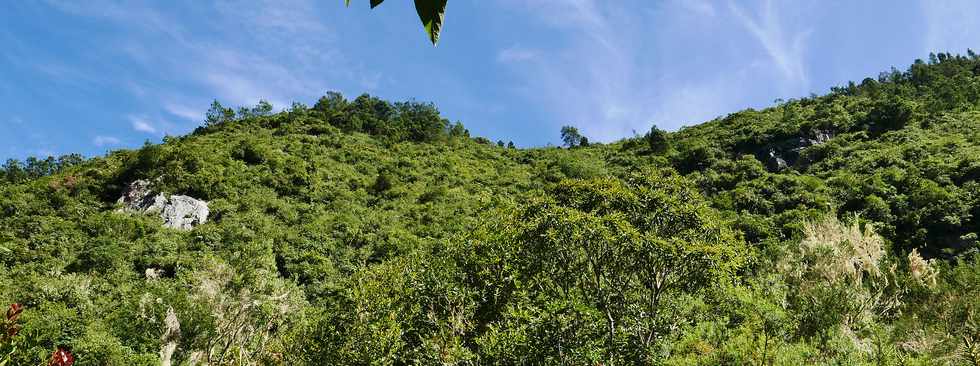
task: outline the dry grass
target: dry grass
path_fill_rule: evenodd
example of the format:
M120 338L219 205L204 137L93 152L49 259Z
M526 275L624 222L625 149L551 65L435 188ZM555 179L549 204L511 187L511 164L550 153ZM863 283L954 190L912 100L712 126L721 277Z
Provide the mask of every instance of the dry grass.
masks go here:
M161 340L164 344L160 351L161 362L161 366L170 366L172 363L172 356L178 345L178 341L180 334L180 323L173 308L169 306L164 322L165 328Z
M207 341L200 353L191 354L192 364L199 362L210 365L232 363L239 365L250 365L261 364L272 358L276 358L275 349L281 348L279 336L279 332L284 329L289 317L301 308L300 300L296 291L283 285L282 280L272 280L260 283L254 283L247 287L239 288L232 283L238 274L228 265L214 260L205 270L198 271L194 274L195 282L192 300L210 310L216 331Z
M835 323L823 324L850 341L854 349L871 357L875 354L876 339L869 336L878 317L890 315L900 307L901 301L889 287L897 283L894 279L894 267L887 269L885 242L870 225L862 226L856 216L848 222L841 222L835 215L831 214L819 220L806 222L803 228L804 237L796 249L788 253L779 264L780 270L798 298L802 313L813 314L820 319L834 319ZM828 307L840 312L834 316L823 314Z
M933 260L924 260L915 248L908 255L909 267L911 276L922 284L929 287L936 287L939 272Z
M862 284L865 276L877 278L883 274L879 266L885 254L884 244L883 240L870 226L866 226L862 229L856 218L848 225L841 222L833 215L827 215L824 219L813 222L807 222L804 227L804 238L800 245L800 250L803 257L809 259L811 270L820 277L831 282L845 281L858 286Z

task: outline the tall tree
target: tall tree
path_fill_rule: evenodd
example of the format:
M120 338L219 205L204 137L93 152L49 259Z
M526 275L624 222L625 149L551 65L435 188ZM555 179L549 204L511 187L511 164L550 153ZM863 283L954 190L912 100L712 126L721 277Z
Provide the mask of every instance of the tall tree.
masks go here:
M606 178L560 181L548 195L531 200L527 205L501 215L502 220L476 232L464 251L477 256L467 266L475 271L473 281L496 301L485 309L498 312L487 317L496 320L481 341L486 342L488 359L511 360L515 357L535 363L558 359L569 364L646 364L656 357L653 352L656 342L676 331L683 310L672 300L730 282L745 263L747 249L736 233L728 227L707 204L692 183L670 171L649 171L632 174L625 180Z
M582 145L583 140L587 143L587 141L582 139L584 138L579 132L577 128L572 126L563 126L561 129L561 137L563 142L565 146L570 148Z
M205 126L206 127L216 126L234 119L235 114L233 109L224 107L221 103L216 100L214 100L210 108L206 113Z
M661 153L667 150L668 146L667 133L663 130L654 125L646 136L647 141L651 150L656 153Z

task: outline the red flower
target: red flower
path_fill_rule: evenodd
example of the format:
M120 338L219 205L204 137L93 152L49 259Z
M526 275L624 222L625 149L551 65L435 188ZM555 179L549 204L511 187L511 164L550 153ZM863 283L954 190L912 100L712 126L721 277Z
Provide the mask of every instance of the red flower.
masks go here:
M0 321L0 342L9 342L11 338L17 335L21 327L17 322L17 319L23 310L23 306L17 303L13 303L9 307L6 313L6 318Z
M57 347L59 348L53 353L50 361L48 366L72 366L75 360L72 354L68 351L61 347Z
M17 324L7 325L7 333L6 331L7 338L4 339L9 339L15 337L21 328L21 326Z
M8 322L12 322L16 320L19 316L23 310L23 306L17 303L12 303L9 307L6 313L6 318Z

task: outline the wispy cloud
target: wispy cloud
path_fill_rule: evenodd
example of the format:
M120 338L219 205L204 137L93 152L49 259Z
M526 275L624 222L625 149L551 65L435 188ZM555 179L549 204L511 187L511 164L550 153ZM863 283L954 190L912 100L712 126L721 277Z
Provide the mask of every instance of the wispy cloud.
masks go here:
M203 120L204 113L199 110L195 108L180 104L174 103L165 103L163 109L168 113L174 116L182 118L189 121L196 121Z
M50 149L44 148L41 148L37 149L29 149L28 152L33 156L41 158L52 157L58 155L55 151Z
M920 4L926 27L924 36L923 53L932 52L941 52L964 53L967 47L973 46L976 51L980 39L980 3L972 0L955 0L941 1L921 0Z
M769 0L740 5L702 0L669 0L660 2L580 0L544 0L531 2L500 0L503 7L522 9L557 32L545 43L506 48L497 53L495 60L516 72L526 84L514 89L547 108L555 124L576 124L588 135L604 142L647 129L652 122L666 129L700 122L748 106L758 95L747 96L747 91L766 90L767 101L809 94L810 79L806 68L807 44L811 32L803 18L806 6L780 6ZM748 88L748 83L767 83L767 86Z
M651 120L661 128L673 128L700 123L718 117L724 113L728 113L738 108L736 100L742 79L739 74L729 78L718 78L700 83L694 83L683 85L679 85L670 92L663 95L656 103L657 107Z
M166 34L175 39L184 40L185 29L179 23L174 21L152 7L135 5L127 2L121 2L109 0L91 0L84 3L61 0L45 0L45 2L56 9L66 13L78 16L97 18L123 24L149 32Z
M144 116L129 116L128 118L130 122L133 129L137 131L152 134L156 134L158 131L152 122Z
M497 61L503 63L520 62L534 59L539 55L536 51L516 46L512 46L502 50L500 50L497 55Z
M647 101L653 96L641 87L642 73L636 62L638 50L634 35L623 31L636 24L637 20L616 3L591 0L543 0L532 2L505 2L505 6L522 7L539 20L569 36L569 46L558 49L507 48L498 53L496 60L515 67L515 71L524 77L528 84L518 88L530 98L541 99L551 107L556 119L550 122L555 125L575 124L594 139L605 141L622 136L639 122L647 120L652 114Z
M805 42L810 32L806 31L793 33L780 23L785 20L778 11L771 0L764 0L757 15L747 13L744 9L729 0L729 8L739 22L752 34L765 50L788 84L801 94L808 91L809 83L804 62Z
M120 144L121 141L118 138L110 136L97 136L93 138L93 144L98 147L101 147Z
M698 15L704 17L713 17L718 14L715 6L712 2L704 0L674 0L673 3Z
M136 112L142 114L166 113L186 122L197 122L213 98L233 106L250 106L265 98L279 108L287 107L292 101L310 99L330 88L333 79L347 79L374 89L382 78L379 72L364 72L341 56L331 44L336 40L333 30L320 17L319 2L311 0L259 1L245 6L235 1L195 4L197 14L208 18L204 22L186 18L189 13L166 11L150 3L117 2L105 0L94 0L84 5L63 0L46 0L56 9L75 16L99 19L110 25L124 29L133 36L122 39L116 48L118 53L169 82L151 87L124 80L120 88L131 91L133 96L146 101L146 109Z

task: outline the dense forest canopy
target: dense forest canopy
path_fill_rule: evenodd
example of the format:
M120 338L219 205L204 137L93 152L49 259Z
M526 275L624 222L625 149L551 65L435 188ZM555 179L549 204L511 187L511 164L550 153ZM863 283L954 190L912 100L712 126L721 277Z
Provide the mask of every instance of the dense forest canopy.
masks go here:
M278 113L269 103L235 110L214 102L199 129L188 135L88 159L77 156L7 162L0 173L0 303L9 304L0 341L0 365L39 364L70 356L76 365L191 364L864 364L977 364L980 360L980 265L977 260L980 225L980 59L971 52L966 56L939 54L908 67L839 87L824 95L785 101L764 110L745 110L672 133L658 129L608 144L591 142L572 125L559 130L566 146L520 149L500 141L495 144L442 117L434 105L412 101L393 103L366 95L351 99L329 92L310 107L298 103ZM135 181L147 182L154 191L208 202L209 218L187 231L163 227L160 217L126 210L118 201Z

